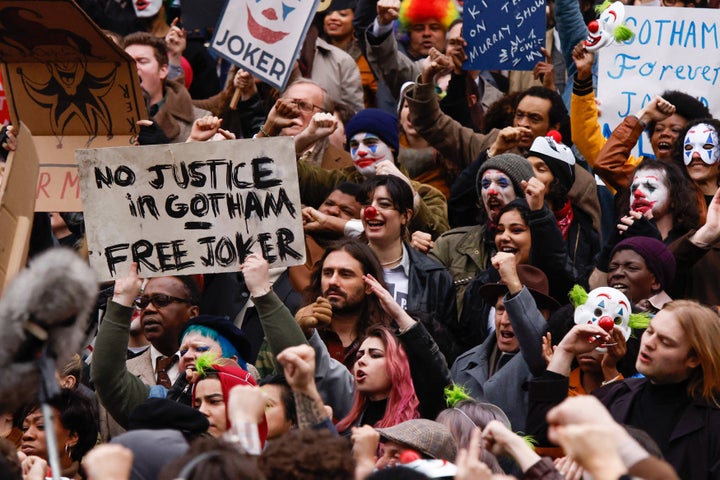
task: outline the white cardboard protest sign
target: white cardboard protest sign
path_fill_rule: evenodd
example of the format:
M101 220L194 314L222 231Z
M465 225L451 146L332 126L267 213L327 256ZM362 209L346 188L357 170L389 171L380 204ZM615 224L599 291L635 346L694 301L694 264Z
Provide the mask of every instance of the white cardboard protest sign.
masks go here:
M304 38L319 4L319 0L228 0L217 26L210 47L221 56L246 70L267 83L281 90L285 88Z
M76 155L80 176L90 262L102 280L109 280L128 273L130 262L137 261L140 276L149 277L178 274L189 274L237 271L249 253L261 254L273 266L288 266L304 263L305 250L294 143L290 137L244 140L77 150Z
M717 117L720 112L720 59L718 52L720 48L720 11L713 9L668 8L656 7L626 7L626 23L636 35L632 40L604 48L599 52L598 75L598 97L601 101L602 115L600 119L605 137L628 115L634 115L653 98L667 90L678 90L696 97L709 107L711 113ZM647 135L643 134L633 154L654 157Z

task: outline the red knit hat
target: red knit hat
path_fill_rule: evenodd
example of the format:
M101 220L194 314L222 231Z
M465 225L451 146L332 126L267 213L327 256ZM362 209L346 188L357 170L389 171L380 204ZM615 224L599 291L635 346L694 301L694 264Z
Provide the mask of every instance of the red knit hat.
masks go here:
M210 366L206 368L198 367L198 361L202 356L196 359L196 367L201 375L200 381L210 373L215 373L220 381L223 394L224 401L227 407L231 389L236 385L244 385L257 386L257 382L248 372L241 368L234 362L228 359L215 359ZM268 433L268 427L266 419L264 415L262 422L258 424L258 431L262 447L264 447ZM193 403L194 405L197 383L197 381L193 386L192 393ZM228 429L232 426L226 407L226 420Z

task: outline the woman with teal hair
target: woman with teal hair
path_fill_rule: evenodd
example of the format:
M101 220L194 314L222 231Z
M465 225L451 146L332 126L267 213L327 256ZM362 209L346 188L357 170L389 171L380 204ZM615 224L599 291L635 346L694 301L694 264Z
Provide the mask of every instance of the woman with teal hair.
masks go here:
M196 358L201 354L207 352L212 352L219 356L236 361L241 368L248 369L246 360L251 354L251 344L243 332L227 317L208 315L199 315L189 320L184 326L180 334L180 347L179 351L180 357L179 366L181 371L192 369Z

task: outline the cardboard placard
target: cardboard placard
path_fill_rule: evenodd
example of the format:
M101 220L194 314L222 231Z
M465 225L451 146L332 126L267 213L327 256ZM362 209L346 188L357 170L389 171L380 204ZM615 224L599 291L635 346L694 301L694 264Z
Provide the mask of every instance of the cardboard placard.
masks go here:
M21 122L18 134L18 143L17 150L9 153L4 171L0 176L0 230L0 293L12 278L16 274L23 268L26 262L33 219L35 199L33 188L36 182L40 162L33 142L24 141L32 135L27 127Z
M606 138L627 115L634 115L657 95L667 90L678 90L697 98L708 107L716 119L720 113L720 63L716 54L720 49L720 11L713 9L645 7L626 7L626 22L636 35L633 39L620 44L614 44L599 50L598 69L598 97L602 103L602 115L600 120ZM632 154L655 158L649 140L644 132Z
M32 137L42 161L38 182L36 207L38 211L81 211L82 207L78 196L69 194L68 189L74 189L77 176L73 151L78 148L130 145L137 132L136 121L147 117L134 61L109 39L72 0L3 0L0 4L0 58L5 89L12 123L24 122L33 133Z
M146 277L169 275L236 271L251 252L263 255L272 266L288 266L304 263L305 249L294 142L290 136L258 139L80 150L76 154L79 168L90 262L102 280L109 280L128 273L130 262L138 262L140 275Z
M265 82L279 89L284 90L308 29L318 6L319 0L264 0L260 3L256 0L233 0L227 2L211 43L210 48L229 61L248 71Z
M545 43L546 17L545 0L468 0L464 3L463 14L463 38L468 42L465 49L468 58L463 65L464 69L499 70L532 70L537 63L545 59L540 49Z

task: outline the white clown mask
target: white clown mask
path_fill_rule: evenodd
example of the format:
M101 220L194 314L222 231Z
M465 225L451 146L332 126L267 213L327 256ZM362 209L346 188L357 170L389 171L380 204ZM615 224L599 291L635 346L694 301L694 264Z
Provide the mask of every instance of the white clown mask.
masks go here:
M720 145L718 139L718 133L713 126L704 123L700 123L690 128L686 134L683 146L683 159L686 166L691 163L695 153L698 153L701 159L705 164L710 165L717 163L720 159Z
M613 34L615 29L622 24L625 18L625 12L623 2L616 1L600 14L597 20L591 21L588 25L588 35L584 43L585 47L588 51L595 51L611 44L615 41Z
M600 326L609 326L608 322L612 322L613 326L619 327L627 341L631 332L629 325L629 320L631 311L629 299L621 291L608 287L599 287L588 293L588 297L586 302L575 309L574 318L575 324L592 324ZM604 352L605 348L598 347L598 350Z

